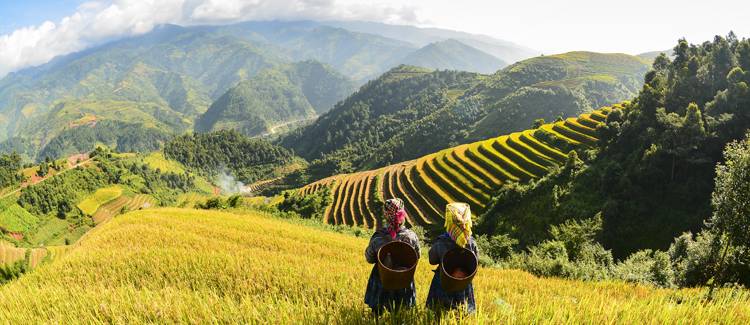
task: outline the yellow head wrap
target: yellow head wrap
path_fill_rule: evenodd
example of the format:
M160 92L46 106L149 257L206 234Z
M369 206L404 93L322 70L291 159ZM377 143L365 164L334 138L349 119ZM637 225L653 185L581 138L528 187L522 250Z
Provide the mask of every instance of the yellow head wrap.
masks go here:
M461 247L466 247L472 233L471 230L472 224L470 207L468 204L455 202L456 203L451 203L446 206L445 225L446 230L450 237Z

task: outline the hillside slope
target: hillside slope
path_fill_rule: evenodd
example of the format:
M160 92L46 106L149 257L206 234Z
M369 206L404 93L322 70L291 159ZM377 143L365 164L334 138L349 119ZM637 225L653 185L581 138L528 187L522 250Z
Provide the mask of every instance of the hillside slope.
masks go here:
M256 136L270 131L272 127L279 124L310 119L331 109L335 103L343 99L354 91L354 85L352 81L328 67L315 61L305 61L274 69L268 69L230 89L213 103L204 114L200 115L195 123L195 131L202 132L225 129L236 129L249 136Z
M0 318L12 323L74 323L78 322L179 323L183 322L206 323L371 323L375 321L362 302L362 295L372 266L366 263L361 254L368 240L249 213L242 214L182 209L159 209L133 212L114 219L89 233L67 254L0 289ZM588 283L550 279L540 279L523 272L481 268L474 282L478 309L476 321L484 323L604 323L679 322L744 323L750 321L750 296L730 290L720 290L714 302L705 302L698 289L676 290L660 290L614 282ZM416 272L417 301L424 302L432 273L426 259L421 259ZM399 323L434 323L436 318L419 304L416 311L390 320Z
M503 61L477 49L456 40L451 39L429 44L413 52L399 62L403 64L443 70L449 69L481 73L493 73L508 64Z
M651 63L637 57L624 54L612 54L588 52L570 52L556 55L541 56L516 63L492 75L473 91L483 99L483 104L489 107L487 115L470 131L469 139L481 139L499 134L514 132L527 128L537 119L553 120L558 117L577 115L596 108L631 99L638 93L643 82L643 78Z
M461 144L528 129L540 117L549 122L561 116L575 116L603 106L611 105L632 98L638 91L649 65L639 58L622 54L606 54L586 52L572 52L558 55L539 57L519 62L490 75L472 74L449 71L432 71L406 66L397 67L370 82L309 126L292 133L281 140L281 144L293 150L319 167L311 173L316 177L376 168L407 160Z
M355 225L373 228L378 224L380 212L374 201L376 197L385 198L399 197L405 200L409 224L425 226L433 224L442 224L443 212L447 203L456 201L469 203L476 213L483 212L494 192L504 184L510 182L523 182L544 176L550 168L554 168L564 163L571 149L592 146L596 143L596 129L604 120L610 108L604 108L589 114L584 114L579 117L540 126L538 130L528 130L451 148L410 161L389 166L376 170L357 173L332 176L303 187L300 192L305 195L321 190L325 186L330 188L333 198L324 215L324 221L333 224Z

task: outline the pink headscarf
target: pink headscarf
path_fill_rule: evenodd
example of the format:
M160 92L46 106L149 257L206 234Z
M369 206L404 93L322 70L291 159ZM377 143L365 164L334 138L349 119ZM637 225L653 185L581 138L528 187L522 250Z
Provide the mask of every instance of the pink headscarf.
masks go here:
M390 199L386 201L384 206L385 214L385 219L387 223L387 228L392 239L395 239L401 225L405 222L407 214L404 208L404 202L400 199L396 198L394 199Z

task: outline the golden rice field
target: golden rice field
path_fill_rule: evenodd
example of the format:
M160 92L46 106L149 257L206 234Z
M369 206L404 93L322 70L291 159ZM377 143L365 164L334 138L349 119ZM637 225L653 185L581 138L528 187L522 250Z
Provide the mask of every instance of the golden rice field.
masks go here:
M121 196L123 191L121 187L114 185L116 186L112 186L98 189L96 192L86 198L78 204L79 209L88 215L94 215L99 208L101 206L107 203L116 199Z
M31 269L37 266L47 257L52 259L63 254L70 247L64 246L53 246L42 248L21 248L5 243L0 242L0 265L7 265L15 263L22 260L25 260L28 252L28 259L27 264Z
M115 199L110 201L107 203L100 206L92 216L93 221L97 224L99 224L125 211L131 211L155 206L154 200L151 196L143 194L132 195L134 196L121 195Z
M67 254L0 288L0 319L11 324L53 323L57 324L90 323L271 323L278 324L335 323L372 323L373 319L362 301L371 266L364 261L363 252L368 240L251 213L243 214L175 208L136 211L117 217L93 230L76 244ZM520 271L491 269L480 269L475 281L479 313L466 319L450 314L442 318L442 323L554 323L628 324L641 323L703 323L747 324L750 320L750 294L746 291L721 289L714 301L705 301L703 289L666 290L615 282L590 283L556 279L541 279ZM434 323L436 316L420 307L401 315L384 315L389 323ZM432 273L424 258L417 267L416 282L419 302L425 300Z
M172 172L182 174L186 172L183 165L176 161L172 160L166 158L162 152L157 151L151 153L147 155L143 158L143 162L153 169L158 169L164 172Z
M506 182L526 181L546 175L549 170L565 162L568 153L559 142L554 142L541 135L539 130L527 130L507 135L446 149L411 161L396 164L375 170L349 174L336 175L310 184L299 190L304 195L316 192L326 186L331 188L332 202L324 214L324 221L330 223L374 227L378 211L373 202L376 193L386 198L401 197L409 214L407 222L413 225L427 225L440 222L445 205L449 202L459 201L469 203L475 211L481 213L490 201L491 194ZM539 128L571 147L586 147L596 144L596 127L604 121L611 108L605 107L588 114L583 114L578 117L543 125ZM374 181L378 176L382 181L378 184Z

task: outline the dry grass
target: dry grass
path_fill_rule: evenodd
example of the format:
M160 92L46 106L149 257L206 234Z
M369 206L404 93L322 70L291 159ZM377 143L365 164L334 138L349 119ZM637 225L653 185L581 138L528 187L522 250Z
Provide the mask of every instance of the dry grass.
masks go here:
M241 215L221 212L184 209L154 209L132 212L116 218L94 230L65 255L14 282L0 288L0 319L8 323L289 323L369 323L373 321L362 300L365 286L371 267L362 256L367 240L253 214ZM720 290L716 300L710 302L703 300L705 289L666 290L614 282L591 283L554 279L541 279L520 271L481 269L475 281L479 314L461 322L494 324L505 323L593 323L622 324L645 323L711 323L744 324L750 322L750 295L745 290ZM420 306L410 313L386 317L397 323L434 323L435 317ZM419 301L424 302L432 271L423 259L419 264L416 279ZM442 322L455 322L457 318L448 314Z

